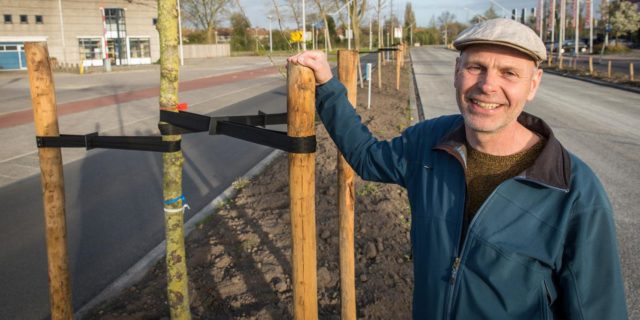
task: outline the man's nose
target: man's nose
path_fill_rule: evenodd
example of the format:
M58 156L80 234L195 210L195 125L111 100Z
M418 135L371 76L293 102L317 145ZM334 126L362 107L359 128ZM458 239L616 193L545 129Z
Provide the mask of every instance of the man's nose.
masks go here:
M496 91L498 87L498 76L495 72L487 71L482 74L482 75L479 79L479 88L485 93L492 93Z

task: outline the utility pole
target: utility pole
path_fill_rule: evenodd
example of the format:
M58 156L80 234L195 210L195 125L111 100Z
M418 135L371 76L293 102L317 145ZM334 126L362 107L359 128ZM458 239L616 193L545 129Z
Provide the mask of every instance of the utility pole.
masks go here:
M579 52L579 31L580 5L580 1L578 0L573 0L574 2L574 6L575 10L574 14L575 34L575 46L574 53L576 58Z

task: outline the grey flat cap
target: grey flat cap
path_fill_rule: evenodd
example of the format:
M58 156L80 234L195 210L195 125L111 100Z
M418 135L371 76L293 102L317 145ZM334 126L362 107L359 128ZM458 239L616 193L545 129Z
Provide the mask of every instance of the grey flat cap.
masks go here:
M475 24L461 32L453 44L456 49L461 50L471 45L478 44L492 44L505 46L513 48L526 54L536 61L539 62L547 59L547 55L545 45L537 34L531 28L513 20L500 18L488 20Z

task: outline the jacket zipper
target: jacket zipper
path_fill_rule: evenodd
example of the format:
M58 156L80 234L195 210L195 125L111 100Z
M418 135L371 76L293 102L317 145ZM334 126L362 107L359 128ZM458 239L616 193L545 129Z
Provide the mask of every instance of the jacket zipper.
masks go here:
M453 296L456 288L457 280L457 275L460 268L461 262L465 255L465 249L469 233L478 217L482 213L487 202L491 199L498 189L504 182L500 183L486 199L478 210L469 224L466 230L465 235L462 234L462 227L461 225L460 236L458 244L456 247L456 257L453 262L451 268L451 273L449 281L449 290L447 298L447 308L445 311L445 319L450 319L451 315L451 311L453 306ZM465 202L467 198L465 194ZM460 248L460 243L462 244Z

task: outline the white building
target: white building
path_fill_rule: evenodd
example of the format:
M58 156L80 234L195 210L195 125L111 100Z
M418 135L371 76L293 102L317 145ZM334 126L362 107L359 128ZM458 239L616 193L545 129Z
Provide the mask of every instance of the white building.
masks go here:
M103 59L109 58L112 65L149 64L158 60L160 56L159 47L159 37L155 26L157 19L157 0L0 0L0 14L4 20L0 20L0 69L26 69L23 44L29 41L47 41L50 56L60 63L83 64L87 66L96 66L103 65Z

